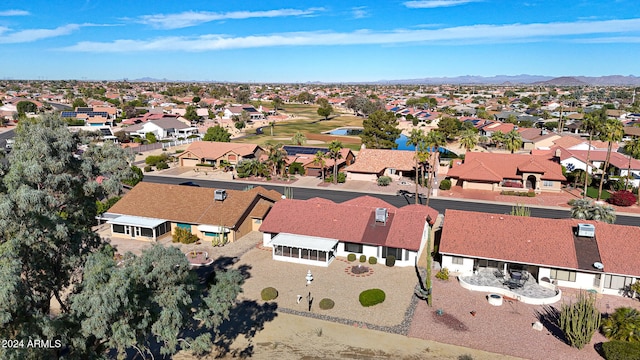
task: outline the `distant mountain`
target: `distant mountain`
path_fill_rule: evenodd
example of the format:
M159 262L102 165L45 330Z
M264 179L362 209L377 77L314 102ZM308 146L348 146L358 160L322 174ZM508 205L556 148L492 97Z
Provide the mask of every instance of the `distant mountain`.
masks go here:
M491 77L475 76L470 75L454 77L440 77L416 79L396 80L381 80L375 83L382 84L417 84L434 85L441 84L464 85L515 85L519 84L526 85L547 85L564 86L609 85L609 86L622 85L640 86L640 78L632 75L627 76L615 75L597 77L575 76L552 77L550 76L521 74L523 75L499 75Z

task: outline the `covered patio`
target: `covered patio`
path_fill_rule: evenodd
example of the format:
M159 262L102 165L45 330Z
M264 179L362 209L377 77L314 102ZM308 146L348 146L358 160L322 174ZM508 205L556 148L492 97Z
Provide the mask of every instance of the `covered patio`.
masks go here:
M513 298L528 304L542 305L555 303L561 299L561 291L554 284L542 282L538 284L534 277L525 270L504 272L502 268L480 268L470 275L462 275L458 277L461 287L474 291L480 291L496 293Z
M113 236L124 237L128 237L133 239L148 240L155 241L162 235L172 230L170 224L167 220L161 219L149 218L136 216L122 215L116 217L110 216L107 223L110 224Z
M291 234L287 233L278 233L271 241L273 259L275 260L326 267L334 260L337 249L338 240L318 237Z

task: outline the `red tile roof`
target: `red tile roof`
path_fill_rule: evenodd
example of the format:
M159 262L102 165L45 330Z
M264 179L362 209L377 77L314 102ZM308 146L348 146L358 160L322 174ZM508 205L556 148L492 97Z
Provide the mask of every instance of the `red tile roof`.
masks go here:
M518 172L528 172L541 173L542 180L550 180L563 181L567 179L562 175L562 170L561 165L551 160L547 155L511 154L468 152L466 156L463 164L449 169L447 176L470 181L499 181L503 179L511 179L522 177Z
M411 205L401 208L397 208L379 199L367 196L363 196L340 204L317 198L306 200L285 199L276 203L267 216L260 228L260 232L279 233L283 232L295 234L336 239L346 242L380 245L407 249L416 251L420 248L425 222L429 217L432 225L439 213L432 208L420 205ZM389 213L389 220L385 226L375 223L374 214L377 207L387 208Z
M368 149L364 148L358 153L355 163L347 167L346 170L350 172L369 173L380 173L387 168L391 168L403 171L413 171L415 164L414 151L379 149Z
M598 222L573 219L551 219L531 217L525 217L456 210L446 210L439 252L446 254L507 261L525 264L531 264L570 269L579 269L574 240L574 229L578 223L589 223L596 226L596 240L601 260L604 265L604 272L625 275L640 276L640 259L637 255L640 251L640 227L616 225Z

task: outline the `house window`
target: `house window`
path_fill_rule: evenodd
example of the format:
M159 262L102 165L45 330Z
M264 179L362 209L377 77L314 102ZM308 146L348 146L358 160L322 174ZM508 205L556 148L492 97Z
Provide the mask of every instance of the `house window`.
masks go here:
M552 187L554 186L554 182L552 181L544 180L543 183L543 187Z
M170 231L170 226L168 222L166 222L156 227L156 235L159 236L164 234Z
M397 170L393 168L389 168L388 170L390 175L395 175L396 171Z
M220 233L210 232L203 232L204 235L210 237L220 238L221 236L221 234ZM227 233L223 233L222 236L223 239L226 240L227 240Z
M191 224L182 223L178 223L177 222L176 227L183 229L185 229L191 231Z
M261 224L262 223L262 219L255 219L255 223L257 224Z
M362 253L363 251L363 246L362 244L350 243L346 242L348 243L345 243L345 252L356 253Z
M394 256L396 260L401 260L402 258L402 250L404 249L399 248L383 247L382 250L382 258L386 258L390 256Z
M575 282L576 280L576 272L574 271L560 270L553 269L550 271L550 275L551 279L554 279L564 281Z
M148 237L153 237L153 230L150 228L141 228L141 236Z
M112 231L115 233L119 233L123 234L125 233L125 229L124 225L113 224L112 227Z
M631 285L633 282L633 278L629 277L613 275L605 274L604 281L604 288L618 290L623 289L627 286Z
M452 259L452 264L457 265L463 265L464 259L461 257L453 256Z

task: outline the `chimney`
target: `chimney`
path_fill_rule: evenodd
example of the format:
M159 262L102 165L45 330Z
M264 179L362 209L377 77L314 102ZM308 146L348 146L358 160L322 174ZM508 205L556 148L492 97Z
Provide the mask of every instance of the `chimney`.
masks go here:
M561 151L560 149L556 149L554 154L557 159L558 157L558 160L561 156Z

